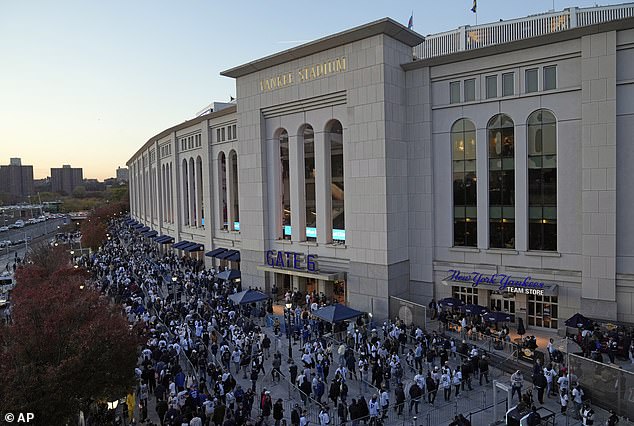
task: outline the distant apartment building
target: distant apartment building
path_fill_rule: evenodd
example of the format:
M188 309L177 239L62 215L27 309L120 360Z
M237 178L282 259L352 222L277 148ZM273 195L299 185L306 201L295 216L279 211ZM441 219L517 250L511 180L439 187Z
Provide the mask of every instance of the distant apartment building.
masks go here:
M128 168L126 168L118 167L116 171L116 180L119 182L128 182L129 180L129 172Z
M83 168L73 168L69 165L63 165L62 168L51 168L51 182L52 192L71 194L76 187L83 185Z
M34 193L33 174L33 165L26 166L21 164L21 158L11 158L9 165L0 165L0 193L7 193L15 196L22 197L30 195Z

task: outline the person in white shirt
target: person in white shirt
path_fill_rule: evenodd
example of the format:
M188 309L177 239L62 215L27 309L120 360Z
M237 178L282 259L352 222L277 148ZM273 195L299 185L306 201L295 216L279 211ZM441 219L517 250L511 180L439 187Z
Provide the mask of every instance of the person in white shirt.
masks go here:
M553 391L553 385L552 387L554 377L556 376L556 373L554 369L550 363L548 366L543 369L545 378L546 376L547 385L547 389L546 393L547 397L552 396L550 395L556 396L556 395Z
M370 400L368 402L368 407L370 418L371 425L373 421L376 423L376 419L378 418L380 405L378 398L376 394L374 394Z
M386 388L383 388L380 397L380 403L382 411L382 417L384 420L387 416L389 405L389 394Z
M583 407L583 399L584 393L579 384L577 384L572 391L572 395L574 407L574 411L573 415L575 418L579 418L579 416Z

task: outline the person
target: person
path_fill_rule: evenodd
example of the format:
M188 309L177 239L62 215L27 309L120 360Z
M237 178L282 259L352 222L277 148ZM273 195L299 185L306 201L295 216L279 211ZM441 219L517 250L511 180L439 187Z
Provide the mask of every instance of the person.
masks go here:
M304 409L300 418L299 425L300 426L307 426L309 423L308 417L308 413L306 409Z
M479 376L479 384L482 385L482 382L483 376L486 380L487 385L489 383L489 379L488 375L489 367L488 361L485 355L482 355L482 356L478 363L478 368L480 373Z
M593 425L594 423L594 412L592 408L590 407L589 403L586 403L583 408L581 412L582 420L582 425L586 426L587 425Z
M389 393L388 389L384 386L380 395L380 402L382 413L381 419L385 419L387 417L389 406Z
M397 414L398 416L402 415L405 401L405 395L402 383L398 383L396 388L395 391L395 398L396 404L394 408L394 411L398 413Z
M345 425L348 418L349 410L345 402L344 401L340 401L337 408L337 412L339 419L340 426L341 425ZM353 400L355 403L357 402Z
M527 425L530 426L536 426L540 425L541 421L541 415L537 412L537 408L534 404L531 408L531 412L528 416L527 421Z
M329 408L326 404L325 406L323 406L319 414L319 418L320 426L325 426L329 424L330 424Z
M422 391L420 387L417 382L414 382L409 389L410 402L409 409L409 413L411 414L413 406L415 409L415 414L418 414L420 400L421 394L422 396Z
M628 353L629 358L632 364L634 365L634 338L633 338L630 345Z
M560 396L561 414L565 414L567 410L568 401L569 399L567 391L567 389L561 389L560 392Z
M618 424L619 422L619 418L614 411L615 410L610 410L610 416L607 420L606 422L606 426L614 426Z
M572 396L574 408L574 412L573 414L574 418L578 419L583 407L583 399L584 393L579 383L577 383L572 391Z
M511 398L513 399L514 394L517 393L518 395L518 399L521 399L522 392L523 382L524 381L523 376L520 370L518 370L513 374L511 376L511 383L512 391Z
M300 422L300 414L301 410L299 406L300 405L296 403L291 413L291 425L294 426L299 426Z
M537 389L538 399L539 403L543 405L544 404L543 399L545 390L548 385L548 383L543 371L540 369L537 373L536 377L534 379L533 383L536 389Z
M614 364L615 362L615 357L618 347L617 341L612 337L609 337L609 340L607 345L608 355L610 362L610 363Z
M445 369L442 375L441 374L440 383L440 387L442 387L443 391L444 400L446 401L450 401L451 391L451 380L450 373L446 370Z
M378 420L380 405L377 394L373 394L372 398L367 402L369 412L370 420L370 425L376 425Z
M280 426L281 420L283 419L284 415L283 400L280 398L278 398L273 407L273 418L275 421L275 426Z

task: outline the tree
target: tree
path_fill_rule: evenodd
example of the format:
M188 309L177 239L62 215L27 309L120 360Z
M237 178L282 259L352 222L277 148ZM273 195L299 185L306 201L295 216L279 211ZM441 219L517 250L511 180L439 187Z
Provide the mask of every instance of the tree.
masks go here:
M88 276L84 270L71 268L67 263L50 274L46 266L54 263L50 258L45 262L36 261L32 264L23 267L17 275L17 285L12 295L14 309L12 324L0 328L0 412L33 412L40 424L55 425L67 424L78 412L85 400L110 400L126 394L134 385L134 371L137 361L138 338L135 330L131 330L119 306L113 304L97 290L86 284Z

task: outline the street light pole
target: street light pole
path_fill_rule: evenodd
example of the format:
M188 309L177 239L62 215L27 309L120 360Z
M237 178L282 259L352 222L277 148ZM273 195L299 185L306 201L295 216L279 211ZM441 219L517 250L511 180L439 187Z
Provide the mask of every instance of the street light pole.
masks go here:
M285 316L287 316L288 320L287 337L288 335L288 353L289 359L293 359L292 348L292 338L291 333L292 335L291 326L291 312L292 304L288 303L284 306L286 307L285 312Z

